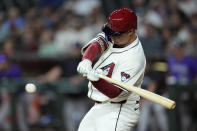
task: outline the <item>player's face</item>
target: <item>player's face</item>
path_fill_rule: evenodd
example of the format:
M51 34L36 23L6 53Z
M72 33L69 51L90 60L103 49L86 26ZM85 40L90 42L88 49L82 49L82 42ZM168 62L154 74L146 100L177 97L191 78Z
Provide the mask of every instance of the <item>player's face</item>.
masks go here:
M121 46L127 45L131 42L132 36L134 33L134 32L132 29L131 31L127 31L127 32L120 34L122 35L115 36L111 36L112 40L113 40L114 44Z

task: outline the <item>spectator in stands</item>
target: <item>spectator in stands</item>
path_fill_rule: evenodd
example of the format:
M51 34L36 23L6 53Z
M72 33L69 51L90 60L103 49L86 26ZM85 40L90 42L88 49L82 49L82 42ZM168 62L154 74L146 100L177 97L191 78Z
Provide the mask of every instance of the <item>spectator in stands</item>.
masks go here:
M4 22L4 15L1 11L0 14L0 48L3 42L6 38L8 36L9 32L8 28L5 26L3 26Z
M197 11L196 8L197 10L197 2L194 0L183 0L179 2L178 5L180 9L181 10L188 16L190 16L195 12Z
M9 33L7 37L7 39L8 39L12 40L14 44L14 48L19 49L21 46L21 39L26 23L25 19L20 15L19 10L17 7L13 7L8 10L8 17L5 18L8 18L4 21L3 25L3 29L4 28L8 29Z
M0 77L1 79L6 78L10 79L21 78L21 69L15 64L10 63L10 62L5 54L1 54L0 57Z
M161 31L163 32L161 32L162 40L162 45L165 55L163 56L167 57L170 53L170 51L168 50L168 46L170 45L168 45L171 40L172 35L171 37L172 34L169 28L165 27L163 27Z
M169 27L171 32L172 32L172 37L178 35L179 32L183 30L184 26L188 21L188 19L186 15L183 13L185 12L183 12L178 9L176 10L171 10L168 20L169 23L168 24Z
M171 50L172 51L172 55L168 57L167 62L168 62L168 66L169 74L170 77L173 81L172 85L173 84L177 83L180 84L188 84L195 81L194 80L194 79L197 74L197 63L195 58L191 56L186 56L185 51L185 47L187 43L184 42L179 40L175 40L173 44L173 46Z
M186 35L187 39L185 40L187 44L185 46L185 51L186 55L188 55L192 56L197 57L197 51L196 53L197 47L197 25L196 27L191 25L188 27L187 33L187 37Z
M8 14L8 19L5 21L4 26L9 28L10 29L15 29L13 28L20 29L24 28L24 27L26 23L24 19L24 18L21 17L19 11L19 9L15 7L13 7L9 9Z
M100 30L100 26L101 28L104 22L105 22L105 18L103 14L102 13L102 8L100 7L98 7L94 9L89 16L89 20L88 18L86 25L89 25L85 28L89 28L88 27L95 32L93 32L95 36L97 34L98 34Z
M5 53L7 57L11 57L12 56L16 53L15 50L13 41L8 39L8 40L3 43L2 51L4 55Z
M144 37L141 39L143 48L144 48L144 50L146 57L151 58L160 58L164 53L162 49L162 45L160 33L159 35L158 31L155 26L149 23L147 23L145 27L146 27L146 33L145 37Z
M46 6L56 9L58 8L62 5L63 1L64 0L54 0L56 1L52 0L39 0L41 1L37 1L38 6L41 8L48 7Z
M66 77L70 77L70 78L76 75L79 76L78 74L75 67L77 67L78 62L79 62L81 57L80 56L80 51L81 45L78 43L76 43L72 49L71 47L70 53L63 62L57 63L59 64L53 67L47 72L44 74L39 76L38 79L38 80L40 83L53 82L59 79L59 78ZM80 77L79 78L77 81L79 80L79 81L81 80Z
M197 51L196 53L197 47L197 12L191 15L190 24L187 28L187 34L185 34L184 33L184 37L186 37L185 42L186 40L186 44L187 43L185 47L185 51L187 55L191 55L195 57L197 57ZM183 35L181 36L182 37L183 37Z
M27 26L24 31L24 34L22 38L22 44L21 51L24 53L37 53L38 47L39 47L39 43L38 40L42 32L43 27L42 23L38 20L37 19L33 21L35 22L30 24L32 25Z
M101 3L100 0L92 0L94 1L90 0L67 0L64 5L64 8L67 10L69 10L73 12L77 15L83 16L86 17L90 15L93 10L99 6L100 6Z
M189 84L194 83L195 79L195 78L197 75L197 63L196 58L195 58L191 56L187 56L185 53L185 47L187 43L183 42L184 41L175 40L173 44L172 51L173 51L171 56L169 56L168 60L167 58L169 75L167 79L168 84L176 84L185 85ZM195 109L194 103L197 101L194 96L195 96L195 92L182 92L184 93L180 94L177 100L177 103L179 103L179 111L181 123L181 128L184 130L192 130L193 126L195 126L196 123L191 123L195 120L192 119L194 115L192 111L191 110Z
M58 49L59 53L63 54L61 55L69 54L72 49L73 45L77 43L86 44L88 41L92 36L92 34L95 34L93 30L90 28L86 27L86 23L85 17L80 16L75 14L71 12L71 14L69 14L69 20L66 24L65 26L66 26L63 30L61 29L58 30L54 37L56 45Z
M52 30L50 29L45 29L41 35L40 41L40 45L38 51L38 55L42 57L49 58L53 58L58 56L59 54L57 47L54 42L53 38L53 34L54 35Z

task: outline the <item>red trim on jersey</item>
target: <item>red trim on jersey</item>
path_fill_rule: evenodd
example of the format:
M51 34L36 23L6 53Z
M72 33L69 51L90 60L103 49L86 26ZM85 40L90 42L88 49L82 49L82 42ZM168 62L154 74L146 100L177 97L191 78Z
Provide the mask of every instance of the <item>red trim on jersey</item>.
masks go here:
M104 40L103 37L98 37L103 41L104 45L105 48L103 49L106 50L108 46L107 42L106 44L105 38Z
M83 56L82 60L87 59L88 59L93 62L93 61L96 57L96 56L102 52L102 50L100 44L98 42L94 42L90 44L87 48Z
M105 95L109 97L110 98L114 98L118 96L123 91L121 89L108 82L103 79L99 79L99 81L91 81L91 82L94 86L94 87L104 94Z

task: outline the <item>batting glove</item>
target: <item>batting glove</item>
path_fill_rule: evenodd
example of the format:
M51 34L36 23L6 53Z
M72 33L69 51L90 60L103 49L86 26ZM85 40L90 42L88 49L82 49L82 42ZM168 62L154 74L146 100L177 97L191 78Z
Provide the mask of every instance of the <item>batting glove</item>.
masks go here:
M77 72L83 75L84 76L86 76L89 71L92 70L92 62L90 60L86 59L84 59L84 60L80 62L77 68Z
M95 70L94 69L90 70L87 74L87 79L89 79L91 81L98 81L99 79L98 74L104 74L103 70L101 69L99 69Z

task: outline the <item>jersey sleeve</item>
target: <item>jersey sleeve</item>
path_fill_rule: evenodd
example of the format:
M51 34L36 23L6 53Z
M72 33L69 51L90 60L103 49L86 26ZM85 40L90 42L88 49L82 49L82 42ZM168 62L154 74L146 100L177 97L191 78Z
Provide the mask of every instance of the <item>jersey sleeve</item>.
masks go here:
M105 33L102 32L100 33L94 38L87 43L89 44L87 44L83 47L81 51L82 55L84 54L87 48L90 44L95 42L99 43L99 44L101 48L101 54L103 52L109 47L108 42L107 35L106 37Z

